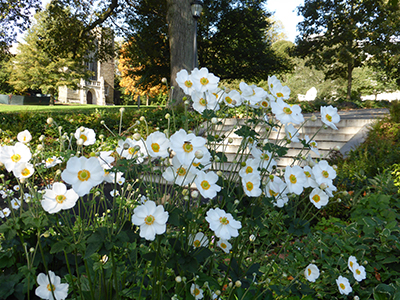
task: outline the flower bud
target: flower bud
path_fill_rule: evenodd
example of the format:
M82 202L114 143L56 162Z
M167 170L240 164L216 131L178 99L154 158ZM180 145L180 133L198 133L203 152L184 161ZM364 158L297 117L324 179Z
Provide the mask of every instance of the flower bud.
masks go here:
M123 145L123 149L126 150L127 150L131 147L130 146L128 143L124 143Z
M46 121L48 125L49 123L49 125L52 124L54 122L53 118L49 117Z
M122 107L119 109L120 113L122 113L126 110L124 109L126 108Z
M166 84L167 82L167 78L163 77L161 81L162 83Z
M182 282L182 280L181 276L177 276L175 279L176 282L178 283Z
M197 150L195 153L195 157L198 159L202 159L204 155L203 151L201 150Z
M189 195L189 190L187 189L183 189L182 191L182 195L185 196Z
M197 198L199 196L199 192L195 190L191 192L191 197L193 198Z
M141 139L141 135L139 133L135 133L133 136L133 138L135 141L139 141Z
M184 200L187 201L189 201L189 196L184 196Z
M233 143L233 138L228 138L228 143Z
M252 234L252 236L251 234L249 238L250 242L254 242L256 239L255 235Z
M218 121L219 120L215 117L214 116L211 120L212 124L216 124Z
M39 151L43 150L43 145L39 144L38 146L37 144L37 150Z
M315 122L317 120L317 116L316 115L312 115L310 119L311 121Z
M84 142L83 139L79 138L76 143L77 143L78 146L82 146Z
M219 172L218 170L216 174L220 177L224 176L223 175L223 172L219 170Z
M335 151L340 151L340 146L336 145L334 148Z
M237 288L241 287L242 284L241 281L237 280L235 283L235 285Z
M190 105L190 101L189 100L185 100L187 101L184 101L184 103L186 106Z
M165 116L165 119L170 119L171 116L168 112Z
M321 190L324 190L328 187L326 183L321 183L319 187Z
M45 138L44 134L43 136L42 134L39 138L39 141L42 142Z

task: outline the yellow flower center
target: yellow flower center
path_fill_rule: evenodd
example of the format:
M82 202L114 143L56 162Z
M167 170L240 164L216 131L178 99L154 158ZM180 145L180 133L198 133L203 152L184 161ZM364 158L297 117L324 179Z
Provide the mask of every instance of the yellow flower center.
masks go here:
M339 285L341 289L345 290L343 289L345 289L345 285L343 283L339 283L341 284Z
M28 168L24 168L21 172L22 176L26 177L27 176L31 174L30 170Z
M229 220L225 217L220 217L219 220L222 225L228 225L229 224Z
M139 152L135 150L135 147L131 147L128 149L128 153L131 155L135 155Z
M193 84L191 81L187 80L186 80L184 84L185 84L186 87L191 88Z
M248 174L253 172L253 168L250 166L248 166L245 171L247 175Z
M200 82L203 86L208 84L209 82L208 78L203 77L203 78L200 79Z
M227 247L227 245L225 243L221 243L220 246L221 248L226 249Z
M328 114L326 114L326 119L330 122L332 122L332 116L331 116Z
M262 154L261 157L261 159L268 161L269 159L269 155L267 154Z
M320 196L316 194L317 195L315 195L312 197L313 201L317 203L321 200Z
M197 288L195 288L194 291L194 295L197 296L200 294L200 290Z
M295 175L291 174L289 177L290 182L293 184L295 184L297 181L297 179Z
M200 162L196 163L193 162L192 164L195 168L196 167L200 166Z
M186 169L184 167L180 167L178 168L176 174L177 172L178 176L185 176L186 174Z
M195 240L193 244L195 248L196 246L196 248L200 247L201 244L199 240Z
M84 169L85 170L80 170L78 173L78 179L81 181L85 181L89 180L90 176L91 176L89 171Z
M184 151L184 152L189 153L193 151L193 145L191 143L187 142L185 142L182 147Z
M279 98L280 98L284 96L283 93L279 92L275 95Z
M290 108L289 107L285 107L283 110L284 113L289 115L293 113L292 112Z
M80 135L80 139L82 139L85 143L87 140L87 139L86 135L82 134Z
M308 268L308 276L310 276L312 272L310 268Z
M247 182L246 185L247 190L250 191L254 188L254 186L252 182Z
M18 162L21 158L22 157L18 154L15 154L11 156L11 160L14 162Z
M362 274L360 273L362 272L358 269L356 269L357 276L358 275Z
M27 139L27 137L25 135L23 138L23 141L26 141Z
M159 152L160 151L160 147L159 144L155 143L153 143L152 142L151 147L154 152Z
M261 104L262 107L267 108L269 107L269 103L266 101L262 101Z
M150 215L149 215L147 216L146 216L144 220L147 225L151 225L153 224L155 220L154 216Z
M329 177L329 173L325 170L321 172L323 173L322 174L324 178L328 178Z
M304 171L304 173L306 176L306 177L310 178L311 177L311 173L307 171Z
M199 104L202 106L206 106L207 104L207 100L203 98L202 97L199 101Z
M201 187L205 190L208 190L210 188L210 184L205 180L204 179L201 183Z
M225 97L225 101L229 104L231 104L233 100L229 97Z
M311 142L310 145L312 148L316 148L317 147L316 142Z
M353 262L351 260L350 263L349 263L351 268L353 268Z
M275 192L271 189L269 189L269 192L270 196L273 196L275 197L279 194Z
M55 291L55 286L49 283L47 286L48 291L51 291L49 292L54 291Z
M54 159L53 158L49 158L45 161L49 164L50 164L54 162Z
M61 204L65 201L66 197L63 195L57 195L55 198L56 202L60 204Z

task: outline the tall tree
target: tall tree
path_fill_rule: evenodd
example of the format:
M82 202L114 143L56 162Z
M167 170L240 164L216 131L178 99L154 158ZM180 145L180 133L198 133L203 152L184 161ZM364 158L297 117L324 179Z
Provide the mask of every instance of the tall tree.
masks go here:
M18 44L18 53L12 61L10 65L11 73L9 83L17 90L21 92L27 91L28 89L39 90L46 94L50 94L52 101L57 93L60 86L66 86L75 89L78 85L81 78L88 78L91 74L87 71L82 58L78 59L71 54L67 57L58 57L50 55L41 48L41 38L46 35L46 22L48 22L48 15L45 11L35 14L36 24L31 27L28 31L25 38L25 43Z
M1 54L8 49L12 42L15 42L16 38L18 32L22 32L28 28L30 24L30 19L32 15L32 11L39 10L40 6L40 0L0 0L0 54Z
M296 54L302 57L308 57L310 63L317 67L325 68L327 78L344 78L347 82L347 99L351 98L353 70L366 64L386 64L388 73L399 67L394 59L400 52L396 38L400 35L398 22L399 18L398 2L394 1L389 2L384 0L305 0L304 5L298 7L299 14L305 18L298 26L300 34L296 41L297 45Z

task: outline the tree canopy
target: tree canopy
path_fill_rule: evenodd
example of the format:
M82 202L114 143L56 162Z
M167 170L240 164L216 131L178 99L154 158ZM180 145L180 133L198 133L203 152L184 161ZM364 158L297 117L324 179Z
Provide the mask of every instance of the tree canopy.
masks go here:
M29 89L36 90L41 90L44 94L49 94L53 96L57 94L59 86L66 86L72 88L76 88L79 83L81 78L87 78L92 74L88 71L83 63L83 58L80 59L74 58L72 54L63 57L53 56L41 49L42 45L41 37L45 36L48 19L48 13L45 11L35 14L36 24L31 27L26 34L24 43L20 43L17 49L18 53L11 61L10 67L11 73L9 83L18 91L23 92Z
M398 66L400 50L398 44L400 35L399 28L399 11L397 1L373 0L305 0L304 4L298 8L299 14L305 18L298 26L300 34L296 41L297 45L296 54L302 57L308 57L310 63L317 67L325 68L327 78L343 78L347 80L347 99L351 96L353 70L366 64L378 66L385 66L385 71L392 74L398 72Z

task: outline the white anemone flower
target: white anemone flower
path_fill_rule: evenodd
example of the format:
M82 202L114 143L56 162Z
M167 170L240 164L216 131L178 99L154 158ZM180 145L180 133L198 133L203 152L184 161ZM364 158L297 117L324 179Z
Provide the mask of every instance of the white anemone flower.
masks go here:
M101 151L99 154L98 159L100 163L100 164L103 168L107 169L111 168L112 164L114 163L115 159L112 155L112 153L115 151Z
M147 200L144 204L139 206L134 209L134 213L132 216L132 223L140 227L140 231L139 235L147 240L154 241L156 234L159 235L163 234L166 230L166 223L169 217L168 212L164 211L164 207L161 205L156 206L155 202L151 200Z
M351 271L354 272L354 266L358 264L357 261L356 257L354 256L350 256L348 259L348 266Z
M4 217L8 217L11 213L11 210L7 207L3 209L2 212Z
M316 155L320 156L320 154L318 150L318 144L315 140L311 140L309 136L307 135L305 135L305 142L310 145L310 150L314 152Z
M222 96L222 98L225 104L229 107L236 107L240 106L243 102L243 100L240 93L236 90L232 90L228 93L224 93Z
M285 170L284 177L288 188L288 192L293 193L300 195L302 192L307 180L303 170L300 166L295 165L294 167L287 166Z
M351 287L348 279L344 277L340 276L336 279L336 282L338 286L340 294L347 295L352 292L352 287Z
M243 189L247 196L252 197L257 197L261 195L262 191L260 187L261 179L260 175L255 173L253 173L242 177L242 183Z
M193 83L195 90L199 92L214 91L218 88L219 78L212 73L209 73L208 69L204 67L200 69L200 70L196 68L191 72L191 79Z
M319 209L322 207L327 205L329 201L329 197L328 196L324 191L319 188L314 188L310 194L309 197L310 201L314 204L315 207Z
M211 230L213 230L216 236L222 239L228 240L232 237L237 237L239 234L238 230L242 227L241 222L234 219L232 215L219 208L209 209L206 214L205 218L209 224Z
M275 116L282 124L293 123L297 125L302 123L303 121L304 123L304 118L301 112L301 109L299 105L290 105L284 102L282 99L278 98L276 102L271 102L271 107L272 111L275 115Z
M172 157L172 165L166 168L167 169L163 172L162 177L169 182L173 182L178 185L183 186L184 186L194 181L195 175L194 171L193 173L192 170L196 169L194 167L185 165L180 162L177 156Z
M23 162L27 162L31 159L32 155L30 150L25 144L18 142L13 146L9 146L7 145L2 147L2 151L0 151L0 162L3 163L8 172L12 172L16 164Z
M244 177L251 174L255 174L260 175L260 173L258 170L259 164L260 166L260 160L258 159L254 159L250 158L245 161L245 166L242 167L239 172L239 176L243 178Z
M180 87L186 95L191 95L191 94L194 90L193 82L187 70L183 69L177 73L176 76L176 81Z
M259 160L259 168L262 169L267 169L268 172L271 172L277 165L276 161L274 160L271 152L267 151L262 151L256 147L251 147L250 151L254 158Z
M273 202L273 205L278 207L281 208L287 203L289 199L288 200L287 192L288 192L286 183L280 178L274 175L273 179L269 180L265 187L265 193L267 197L273 197L275 198L275 202Z
M15 198L11 200L11 207L14 209L19 209L21 204L21 201L19 199Z
M27 162L21 162L17 164L16 164L13 170L12 170L15 177L19 179L32 177L31 176L33 175L35 170L34 169L33 165Z
M329 164L326 160L320 160L312 169L312 171L315 177L315 181L316 181L319 186L323 183L330 185L336 177L336 171Z
M24 131L18 133L17 138L18 141L25 144L30 142L32 140L32 136L28 130L24 130Z
M78 128L75 133L74 135L76 139L77 140L82 139L83 141L83 145L85 146L92 145L95 143L96 139L96 134L93 129L88 128L81 126L83 127Z
M201 299L204 297L203 292L203 291L200 287L200 286L194 283L193 282L190 288L190 291L193 296L196 300Z
M62 210L66 210L74 207L79 197L77 193L72 189L67 190L66 184L59 182L55 182L51 189L46 189L42 199L41 204L44 210L51 214L56 213Z
M189 245L194 247L195 248L203 247L207 247L209 243L208 237L203 234L205 233L199 232L194 235L193 234L189 235Z
M249 85L244 82L240 82L239 87L242 93L241 95L243 99L247 101L247 104L251 106L252 107L257 107L257 104L267 98L268 94L264 89L255 85Z
M199 171L196 176L194 180L194 184L195 183L197 188L201 195L205 198L213 199L221 189L222 188L215 183L218 181L218 176L215 172L211 171L210 170L207 174L203 171Z
M207 152L205 145L206 139L202 137L199 137L192 133L187 134L184 129L180 129L180 130L174 133L170 138L170 145L171 149L175 152L177 157L181 163L188 166L192 164L193 160L194 160L196 151L200 150L204 152Z
M141 140L137 141L130 139L132 138L128 138L125 140L119 140L118 142L118 146L116 150L119 155L124 158L129 159L127 160L135 159L137 163L142 163L147 156L147 153L144 142Z
M277 81L275 81L275 85L274 83L272 89L270 87L270 91L272 95L279 99L287 100L290 96L290 92L291 92L289 87L285 86L282 85L281 82Z
M51 156L53 157L48 157L44 162L46 168L50 168L56 166L58 164L62 163L62 160L61 159L56 157L57 156Z
M272 93L273 90L276 85L280 85L281 83L279 79L274 75L272 76L268 76L268 86L271 93Z
M286 124L285 127L285 132L287 139L291 141L292 142L300 142L299 138L300 134L299 135L299 130L292 125L294 124Z
M360 266L357 262L353 267L353 275L356 281L357 280L359 282L365 279L366 279L366 273L365 268L364 266Z
M310 187L315 188L319 186L315 180L315 177L310 166L304 166L303 169L304 173L306 177L306 182L304 186L305 188Z
M85 158L85 157L72 157L67 161L66 169L62 172L61 177L66 183L71 184L75 192L80 196L84 196L90 192L91 188L103 182L104 171L96 157Z
M309 264L306 268L304 272L304 274L307 280L311 282L315 282L318 278L320 274L320 272L318 268L315 264Z
M66 299L68 295L68 290L69 286L68 283L61 283L60 277L55 275L55 273L49 270L48 275L41 273L37 276L37 282L39 285L35 291L35 295L42 299L51 300L55 300L53 299L59 300ZM52 296L54 292L54 297Z
M169 154L168 149L170 145L170 141L169 140L164 133L157 131L152 133L147 137L146 142L147 150L150 156L154 158L157 157L162 157L164 158L169 156Z
M216 95L210 92L202 92L194 91L192 94L193 105L193 109L197 111L197 112L201 114L207 109L217 111L220 109Z
M331 105L329 106L321 106L320 110L321 114L321 121L325 124L333 129L337 130L337 128L335 124L339 122L340 121L340 117L338 113L337 112L337 108L336 108Z
M202 157L200 158L195 157L192 163L192 167L190 169L191 172L197 174L199 170L201 170L205 171L211 168L211 155L207 148L205 147L201 149L202 155Z
M124 182L125 179L123 177L123 172L110 172L110 169L104 168L103 167L104 173L103 178L104 182L111 183L119 183L117 184L122 185L120 182L122 180Z
M223 239L219 239L217 243L215 244L219 247L226 253L229 254L229 253L232 248L232 246L227 240Z

